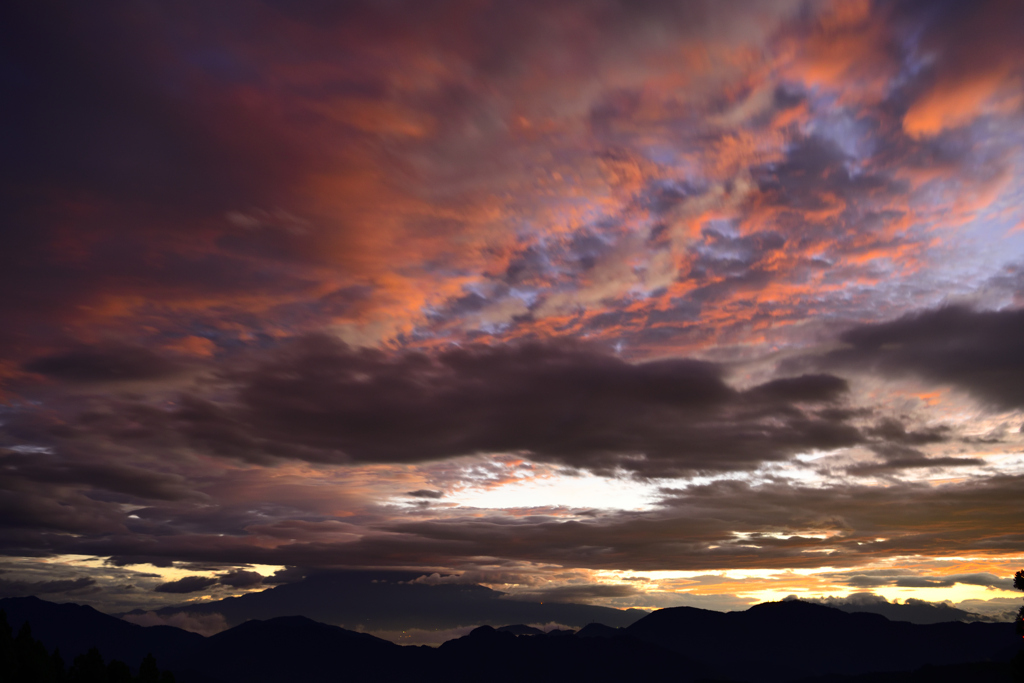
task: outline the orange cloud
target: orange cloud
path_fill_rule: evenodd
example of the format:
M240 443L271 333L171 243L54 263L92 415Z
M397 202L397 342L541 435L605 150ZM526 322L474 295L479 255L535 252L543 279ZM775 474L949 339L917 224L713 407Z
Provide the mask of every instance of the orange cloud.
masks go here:
M963 126L985 114L1009 114L1020 108L1024 100L1020 80L1005 68L990 73L973 74L952 82L941 82L912 105L903 118L902 125L907 134L917 138L935 135L947 129Z

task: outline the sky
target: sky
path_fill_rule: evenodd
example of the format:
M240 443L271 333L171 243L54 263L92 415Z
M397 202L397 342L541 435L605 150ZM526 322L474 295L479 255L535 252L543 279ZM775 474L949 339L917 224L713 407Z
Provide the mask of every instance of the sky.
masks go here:
M729 610L767 600L869 593L892 600L948 601L982 614L1017 608L1011 577L1024 563L1024 8L1020 1L890 1L446 0L282 0L76 3L14 0L0 15L0 593L91 604L110 612L237 596L324 569L421 571L424 581L478 583L522 598L648 608L683 605Z

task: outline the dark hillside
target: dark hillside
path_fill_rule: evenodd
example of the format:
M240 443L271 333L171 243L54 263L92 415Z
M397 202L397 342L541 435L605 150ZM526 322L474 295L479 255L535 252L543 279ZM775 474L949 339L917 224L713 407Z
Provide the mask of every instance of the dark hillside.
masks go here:
M6 612L8 622L16 634L25 620L30 622L33 635L51 651L58 646L63 657L69 662L93 647L97 647L104 657L123 661L133 668L137 668L147 653L152 653L161 664L178 660L196 649L206 640L200 635L169 626L142 627L100 612L91 607L71 603L57 604L32 597L0 599L0 608Z

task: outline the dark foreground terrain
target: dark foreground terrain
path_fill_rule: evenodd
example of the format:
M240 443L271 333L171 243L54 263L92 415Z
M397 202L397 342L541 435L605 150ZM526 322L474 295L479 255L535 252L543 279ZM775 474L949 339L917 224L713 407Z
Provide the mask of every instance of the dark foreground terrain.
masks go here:
M813 683L1007 682L1019 680L1021 641L1012 624L966 623L953 622L923 625L891 621L877 614L853 613L799 601L760 604L742 612L723 613L684 607L659 610L622 629L594 623L580 630L543 634L527 626L480 627L468 635L434 648L397 645L373 636L295 616L248 621L209 638L167 626L141 627L81 605L51 603L34 598L8 598L0 601L14 635L28 621L33 635L49 652L57 647L67 663L95 647L105 660L122 660L136 675L147 654L153 654L161 670L171 671L177 683L252 683L416 680L421 681L640 681L780 683L794 681ZM0 672L0 679L17 683L10 672Z

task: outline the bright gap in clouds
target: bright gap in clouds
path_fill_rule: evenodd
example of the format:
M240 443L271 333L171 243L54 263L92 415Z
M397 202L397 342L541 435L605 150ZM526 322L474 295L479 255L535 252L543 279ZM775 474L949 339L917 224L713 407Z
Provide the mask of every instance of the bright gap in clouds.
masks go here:
M458 506L487 509L537 508L585 508L631 510L647 510L655 507L660 497L659 490L666 483L662 481L641 482L625 477L604 477L586 473L567 473L562 469L538 474L525 473L512 480L495 485L470 485L451 492L445 500Z

